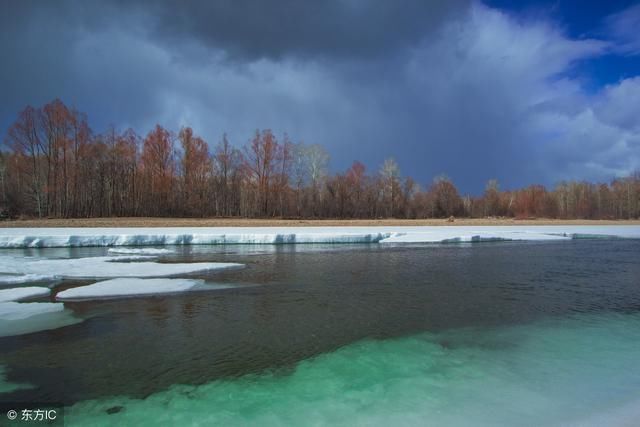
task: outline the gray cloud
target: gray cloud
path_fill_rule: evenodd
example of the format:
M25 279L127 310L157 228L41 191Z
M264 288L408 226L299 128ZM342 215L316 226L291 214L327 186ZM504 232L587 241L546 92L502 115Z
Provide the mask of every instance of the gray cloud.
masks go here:
M626 131L635 133L640 131L640 120L639 116L640 106L640 77L636 77L623 80L616 84L605 87L600 97L595 105L595 111L598 117L602 122L610 124Z
M419 42L431 30L438 27L441 22L463 11L470 2L466 0L404 0L393 2L382 0L334 0L311 2L292 0L280 0L276 2L257 0L224 0L215 2L205 1L188 1L179 5L171 1L142 1L133 3L138 10L145 11L151 15L150 26L154 34L167 40L178 39L196 39L210 47L223 50L232 57L240 57L244 59L324 56L328 57L365 58L376 56L386 56L391 52ZM121 4L131 7L132 3L127 1Z

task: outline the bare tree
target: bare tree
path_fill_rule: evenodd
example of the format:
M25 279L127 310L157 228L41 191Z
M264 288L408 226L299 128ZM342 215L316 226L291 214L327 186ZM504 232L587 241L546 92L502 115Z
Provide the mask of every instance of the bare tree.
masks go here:
M392 158L386 158L380 169L380 174L382 178L382 185L383 183L382 193L383 203L386 205L385 216L394 216L396 204L396 198L398 197L400 182L400 170L396 161Z
M399 167L393 159L386 159L378 173L367 175L365 165L356 161L345 172L328 174L329 155L321 145L292 144L286 134L280 144L270 130L257 131L252 139L242 150L231 145L225 134L211 156L207 143L189 128L182 129L178 135L181 150L175 151L173 134L158 124L143 140L130 129L122 133L112 127L100 134L93 134L85 114L66 106L58 99L39 108L27 107L19 113L3 141L6 150L0 156L0 203L14 215L65 217L74 216L170 215L279 216L362 218L389 216L401 218L426 217L505 215L515 217L606 218L627 219L640 217L640 173L619 177L608 183L592 183L584 181L564 181L550 190L539 184L504 192L495 180L489 181L482 195L461 197L452 181L444 176L437 177L426 191L422 191L410 177L401 178Z

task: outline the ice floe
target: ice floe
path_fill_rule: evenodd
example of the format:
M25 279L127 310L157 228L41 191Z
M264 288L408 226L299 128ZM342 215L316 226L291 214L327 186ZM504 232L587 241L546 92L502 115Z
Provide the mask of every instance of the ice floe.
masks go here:
M17 275L13 274L11 275L0 275L0 287L19 284L32 283L43 282L52 280L52 275L30 274L21 274Z
M25 259L21 260L14 257L0 257L0 273L48 275L57 278L106 278L129 277L165 277L206 271L239 268L243 267L243 264L229 263L204 262L198 263L161 263L149 261L129 262L120 262L121 258L116 256L58 259Z
M24 303L14 302L0 302L0 337L18 335L45 330L55 329L77 323L83 320L76 317L70 311L65 309L63 303L35 302Z
M0 290L0 302L18 301L27 299L41 297L50 295L50 289L45 287L21 287L19 288L4 289Z
M73 288L62 291L56 295L56 299L61 301L91 299L105 299L140 296L147 296L178 293L199 290L199 291L230 288L234 286L230 285L215 285L205 284L204 280L190 279L149 279L127 278L118 278L99 282L90 285Z
M55 312L59 312L64 310L64 305L60 303L50 303L46 302L38 303L0 302L0 320L18 320L23 319L37 315L48 314Z
M640 226L626 225L584 226L559 225L557 226L406 226L388 227L384 226L362 227L225 227L143 228L14 228L0 229L0 248L68 247L103 246L111 247L132 246L194 245L203 244L275 244L298 243L375 243L380 242L395 243L479 241L494 240L556 240L560 238L640 238Z
M167 249L157 248L110 248L107 253L114 254L137 255L161 255L170 254L174 252Z

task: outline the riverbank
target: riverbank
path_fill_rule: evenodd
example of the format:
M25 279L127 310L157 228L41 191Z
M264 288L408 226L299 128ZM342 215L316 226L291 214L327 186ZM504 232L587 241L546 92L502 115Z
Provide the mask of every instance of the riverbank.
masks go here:
M640 225L640 220L590 220L532 219L519 220L511 218L458 218L451 222L445 219L324 219L320 220L306 219L257 219L235 218L178 218L123 217L119 218L89 218L8 220L0 222L0 228L27 228L90 227L335 227L388 226L494 226L591 225L595 226L608 225Z

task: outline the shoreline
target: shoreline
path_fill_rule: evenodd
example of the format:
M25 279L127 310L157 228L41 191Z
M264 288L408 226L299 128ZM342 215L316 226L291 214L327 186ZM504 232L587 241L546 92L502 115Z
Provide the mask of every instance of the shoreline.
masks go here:
M557 219L529 219L519 220L511 218L460 218L451 223L446 219L256 219L234 218L166 218L144 217L116 217L110 218L39 219L15 220L0 221L0 228L122 228L199 227L338 227L405 226L440 226L445 227L468 226L538 226L561 225L591 225L595 226L604 225L640 225L640 219L630 220L591 220L573 219L569 220Z

